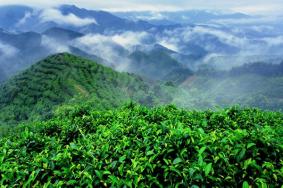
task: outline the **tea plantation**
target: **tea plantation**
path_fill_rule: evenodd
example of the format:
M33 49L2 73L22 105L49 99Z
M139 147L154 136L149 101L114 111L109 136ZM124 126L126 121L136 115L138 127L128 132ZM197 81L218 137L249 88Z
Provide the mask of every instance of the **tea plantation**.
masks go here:
M55 117L45 122L32 123L14 128L12 132L0 139L0 184L4 187L155 187L260 187L279 187L283 185L283 114L278 112L268 112L255 109L242 109L238 107L216 111L185 111L172 106L149 108L133 104L130 104L122 108L114 110L102 111L93 110L77 106L57 110Z

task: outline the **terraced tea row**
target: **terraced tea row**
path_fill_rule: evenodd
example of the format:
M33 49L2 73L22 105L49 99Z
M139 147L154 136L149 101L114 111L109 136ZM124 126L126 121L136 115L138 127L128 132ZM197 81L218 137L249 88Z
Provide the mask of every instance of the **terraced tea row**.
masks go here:
M241 109L237 107L218 111L207 111L201 112L180 110L173 106L169 106L151 109L136 105L130 104L124 108L107 111L96 111L92 107L76 106L70 106L57 111L56 117L47 122L31 123L14 129L12 133L0 139L0 184L10 187L38 187L149 187L272 187L280 187L283 183L283 173L282 168L283 154L283 113L265 112L255 109Z

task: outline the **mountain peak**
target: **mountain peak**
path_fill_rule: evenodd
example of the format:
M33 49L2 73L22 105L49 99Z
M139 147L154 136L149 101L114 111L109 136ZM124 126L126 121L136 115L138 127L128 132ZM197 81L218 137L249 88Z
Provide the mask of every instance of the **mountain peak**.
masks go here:
M91 101L99 108L107 108L106 102L114 106L127 101L131 98L135 88L134 86L142 87L146 87L142 79L137 79L137 77L126 73L119 73L111 69L98 64L96 62L89 60L67 53L59 53L50 56L43 60L31 66L30 68L16 76L0 86L0 108L4 113L0 113L0 120L8 114L9 117L6 122L13 123L20 121L31 119L31 114L33 114L32 118L36 119L50 115L52 109L62 104L79 103L82 99ZM106 96L107 93L111 94L115 92L115 96Z

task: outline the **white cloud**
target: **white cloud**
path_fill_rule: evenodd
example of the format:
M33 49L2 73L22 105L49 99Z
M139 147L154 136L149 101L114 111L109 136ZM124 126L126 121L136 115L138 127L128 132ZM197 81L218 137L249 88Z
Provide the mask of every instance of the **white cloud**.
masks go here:
M213 20L212 22L219 24L234 24L251 25L266 25L276 23L278 23L278 21L282 20L282 16L278 16L274 15L272 16L254 16L249 18L239 19L221 19Z
M112 45L117 44L130 51L132 50L132 48L138 45L141 45L146 43L152 39L150 34L146 32L135 32L127 31L122 33L110 35L93 34L89 35L83 37L78 40L79 41L84 44L88 46L90 45L94 45L98 44L103 43L107 45L111 44Z
M63 44L60 42L58 42L54 39L50 38L46 36L43 36L42 39L41 45L45 47L49 50L49 52L53 54L53 53L57 53L68 52L70 51L68 45L69 44Z
M40 17L43 23L44 22L51 21L55 22L59 24L63 24L77 26L83 26L91 24L97 24L96 20L93 18L80 18L73 14L71 14L63 15L59 10L55 9L46 9L41 13Z
M159 20L168 19L168 17L160 12L152 11L149 12L145 14L136 15L135 18L138 20L145 20L149 21L154 20Z
M230 32L225 32L223 31L210 28L202 27L195 27L193 31L194 34L209 34L217 37L221 42L231 45L239 47L244 46L246 43L247 42L245 38L241 38L229 33Z
M89 34L91 35L86 35L82 37L75 40L72 45L81 49L87 52L87 53L96 55L103 58L109 62L115 62L119 63L119 59L121 58L121 54L118 53L119 46L112 41L110 37L104 35L96 34Z
M1 59L7 58L15 56L18 52L19 50L16 48L10 45L4 43L0 41L0 49Z
M271 2L267 3L261 3L249 5L242 6L238 6L231 9L237 12L244 12L252 14L277 14L281 12L283 7L282 2L280 3L282 4L277 4Z
M163 40L159 42L159 44L173 51L178 52L179 51L178 46L174 43L167 40Z
M73 41L71 45L81 49L86 52L100 57L106 60L109 64L114 66L116 70L121 71L128 71L128 66L130 63L130 59L129 61L128 56L134 49L135 51L135 46L140 45L144 45L150 40L152 36L146 32L125 32L123 33L110 35L92 34L86 35Z
M158 40L160 44L172 50L186 54L190 54L192 53L186 50L188 45L191 44L200 46L209 51L214 51L216 46L215 45L214 39L209 36L213 36L222 43L231 46L239 48L244 48L248 42L247 38L239 37L227 31L222 31L221 29L213 28L206 26L197 26L193 27L189 27L179 28L174 30L170 30L166 31L158 36Z
M26 23L27 20L32 16L32 12L26 12L23 18L21 19L20 20L20 21L15 25L20 26Z
M137 45L145 44L144 43L148 40L146 39L150 39L150 35L146 32L125 32L121 34L116 34L112 36L110 36L111 40L112 40L125 48L129 50L131 50L131 48Z
M262 40L266 42L269 46L274 46L283 45L283 36L278 36L276 37L271 37L263 38Z

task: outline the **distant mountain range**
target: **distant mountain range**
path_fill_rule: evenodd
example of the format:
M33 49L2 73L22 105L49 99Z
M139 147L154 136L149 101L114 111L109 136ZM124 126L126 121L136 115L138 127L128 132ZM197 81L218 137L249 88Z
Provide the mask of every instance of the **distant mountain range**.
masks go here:
M248 19L253 17L242 13L235 13L231 12L229 13L217 11L201 10L188 10L186 11L170 11L172 12L166 11L157 12L149 11L144 11L122 12L114 12L114 14L123 18L124 18L136 21L139 20L145 20L150 23L156 25L162 25L187 24L185 25L192 24L205 24L218 20L241 19Z
M56 27L64 26L64 28L79 31L85 33L97 32L101 33L112 30L117 31L129 31L127 30L137 31L148 30L154 26L144 21L135 22L115 16L108 12L102 11L98 11L82 9L72 5L63 5L57 8L37 10L30 7L22 6L4 6L0 7L0 19L5 21L0 21L0 27L8 30L23 31L31 31L42 32L51 28Z
M129 12L123 13L89 10L71 5L64 5L52 8L38 9L26 6L0 6L0 59L0 65L2 74L1 79L6 79L11 75L23 70L38 61L52 54L66 52L85 57L91 59L120 71L132 72L153 80L167 80L171 72L175 74L194 71L204 64L215 68L225 70L250 62L262 61L272 63L280 63L283 58L283 34L279 20L271 23L261 22L262 18L238 13L227 13L204 10L199 10L168 12ZM242 20L257 20L250 24L234 23Z

